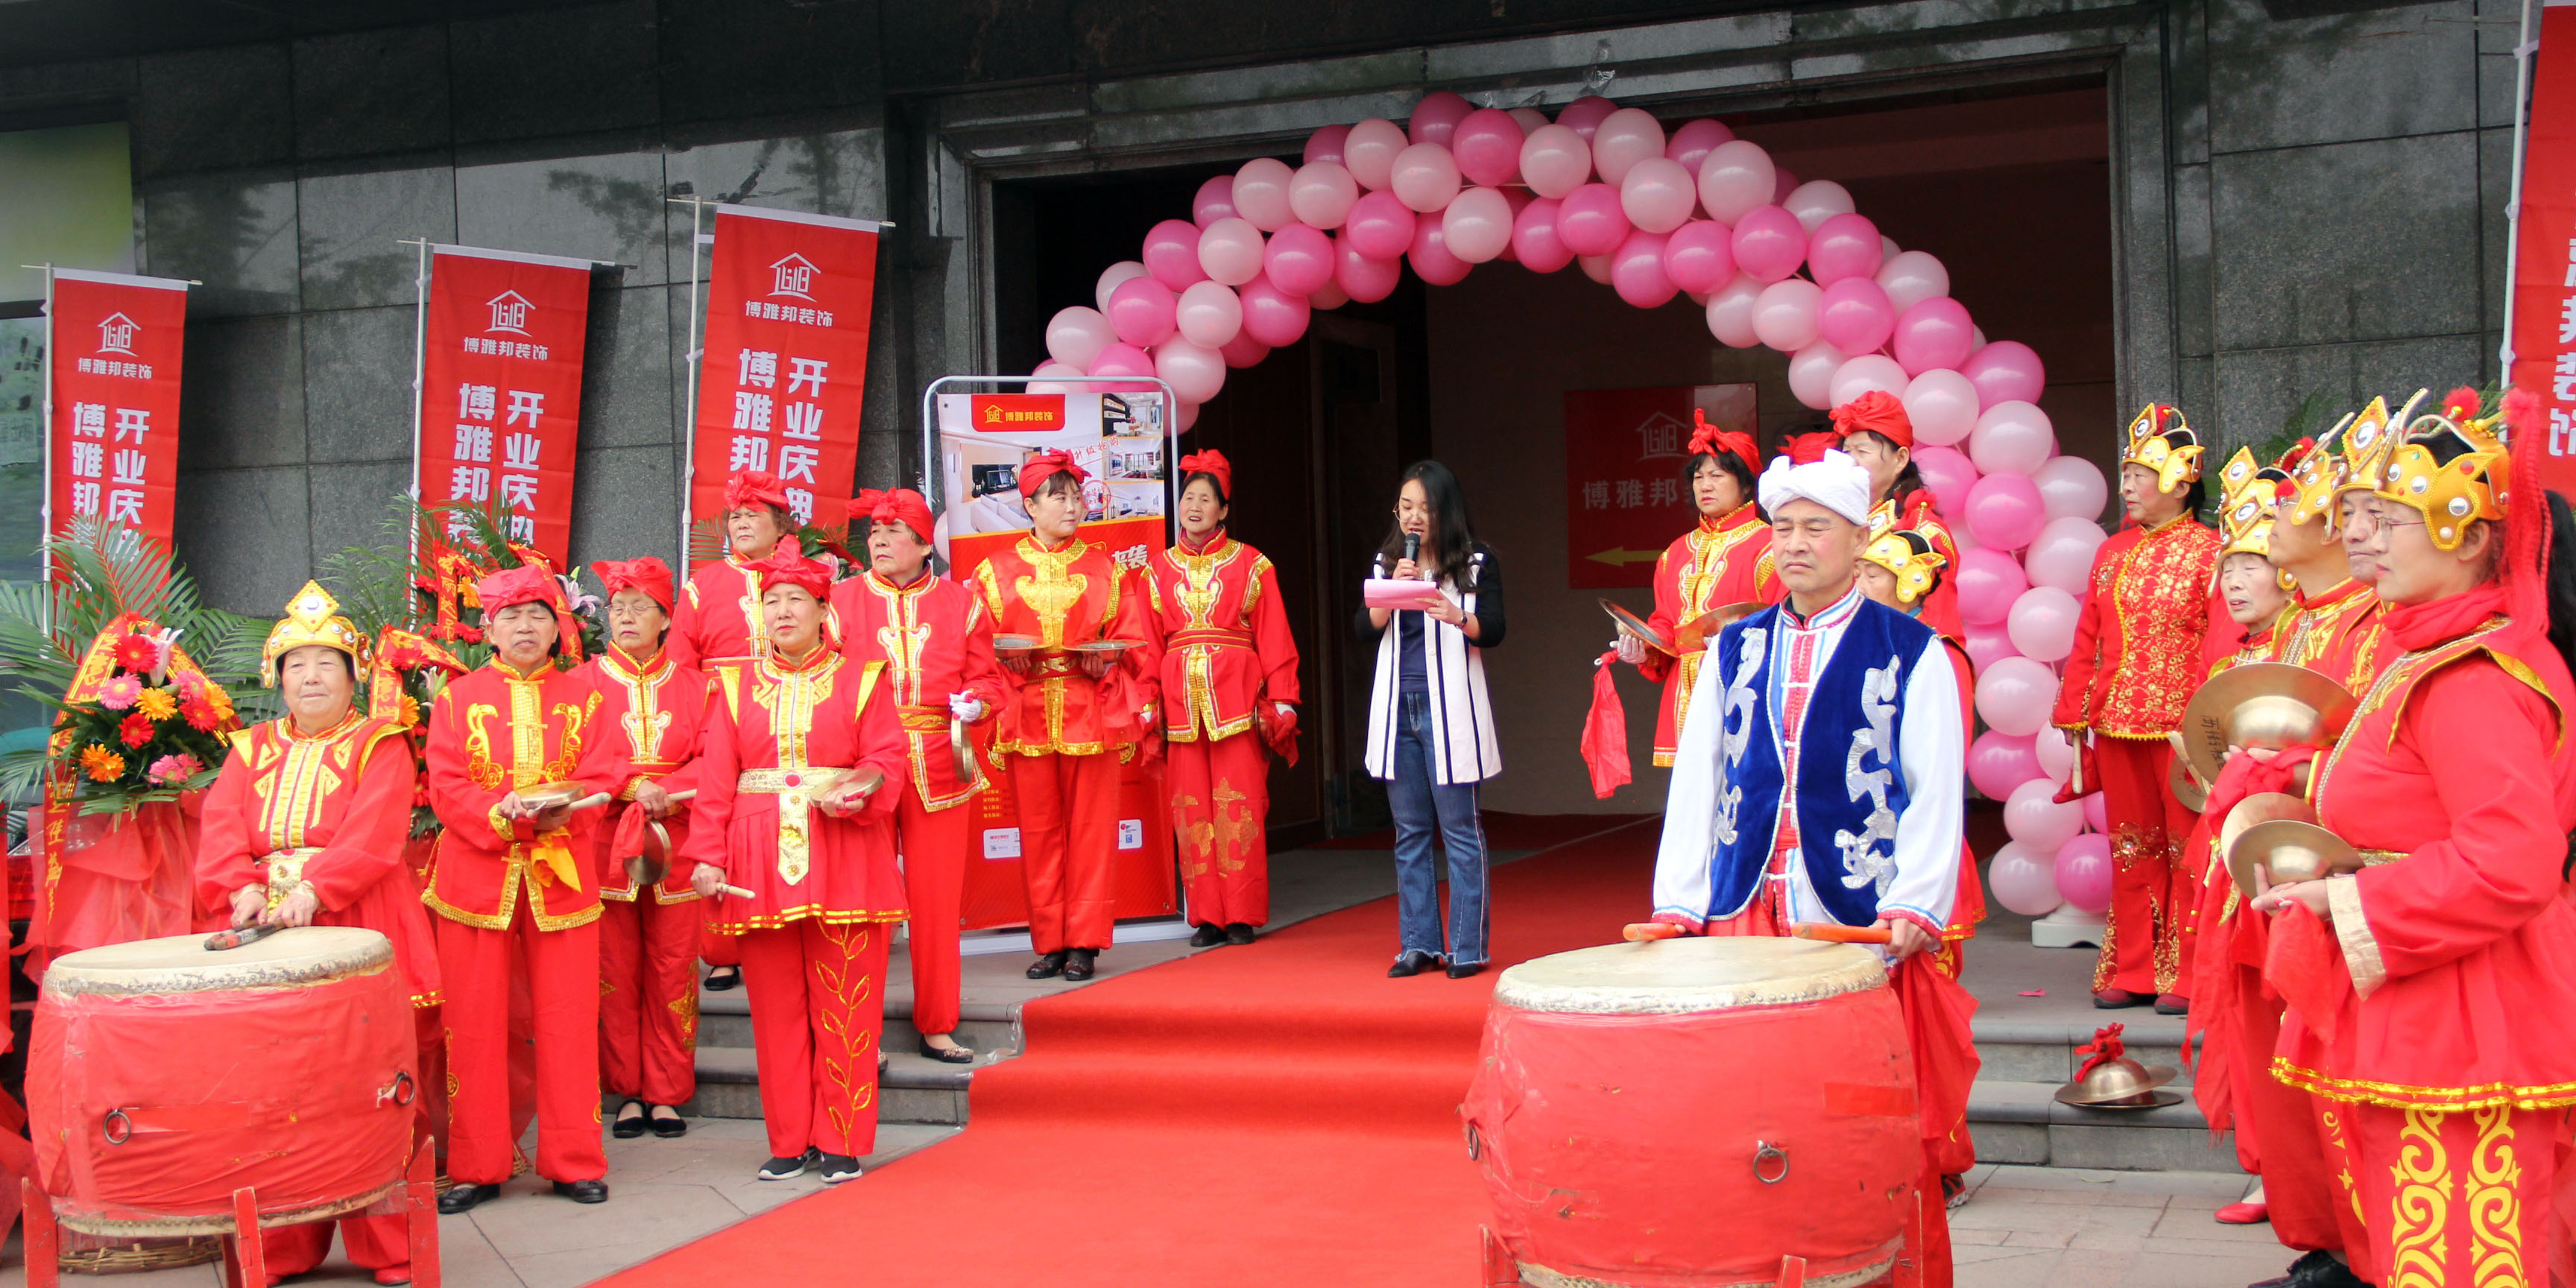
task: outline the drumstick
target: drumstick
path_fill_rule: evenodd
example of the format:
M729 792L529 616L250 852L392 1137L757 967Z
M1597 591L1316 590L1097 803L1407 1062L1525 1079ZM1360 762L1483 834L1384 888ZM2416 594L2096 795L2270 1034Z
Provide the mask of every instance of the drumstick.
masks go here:
M692 788L674 792L667 793L667 799L673 803L691 802L697 794L697 789Z
M1685 934L1684 928L1675 924L1662 922L1631 923L1622 930L1623 939L1629 942L1645 942L1680 937Z
M724 893L734 898L749 899L755 897L753 892L747 889L729 884L724 884L721 888Z
M1792 933L1795 938L1828 942L1862 944L1888 944L1892 942L1892 931L1886 926L1853 927L1832 923L1801 922L1793 924Z
M225 930L209 937L203 945L206 951L221 951L241 947L258 941L285 928L273 925L256 924Z
M606 793L595 793L574 801L564 807L569 812L577 812L610 803L614 798Z

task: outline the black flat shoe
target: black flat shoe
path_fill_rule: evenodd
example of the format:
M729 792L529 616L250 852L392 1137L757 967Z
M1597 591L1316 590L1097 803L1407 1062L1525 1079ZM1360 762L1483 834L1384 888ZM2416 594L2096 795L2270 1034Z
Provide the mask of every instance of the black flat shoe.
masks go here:
M1447 976L1452 979L1461 979L1471 977L1481 972L1484 967L1482 963L1466 964L1453 964L1447 968Z
M556 1181L552 1183L552 1191L555 1195L569 1198L578 1203L587 1204L598 1204L606 1202L609 1197L609 1188L604 1180L594 1179L572 1181Z
M703 987L710 991L729 991L741 985L740 967L736 966L714 966L703 982Z
M1189 941L1189 946L1201 948L1215 946L1227 942L1228 936L1225 928L1212 922L1197 926Z
M646 1113L640 1112L633 1117L627 1117L627 1109L646 1110L644 1104L638 1100L630 1099L620 1106L611 1129L613 1138L630 1139L641 1137L647 1129Z
M1093 978L1096 972L1096 949L1073 949L1062 969L1062 977L1069 981L1084 981Z
M1240 946L1252 944L1256 937L1255 927L1245 923L1230 923L1225 928L1225 939L1231 945Z
M1068 954L1064 951L1060 950L1042 955L1025 971L1028 979L1044 979L1056 977L1065 970Z
M438 1197L437 1208L441 1215L450 1215L468 1212L483 1201L498 1197L501 1191L500 1184L457 1185Z
M1387 973L1389 978L1401 978L1414 976L1440 962L1436 954L1418 951L1407 951L1400 954Z
M651 1131L658 1138L677 1138L685 1135L688 1130L688 1124L674 1106L649 1106L647 1113ZM654 1110L668 1110L672 1116L666 1118L655 1115Z
M976 1052L962 1047L941 1048L930 1044L929 1035L923 1035L919 1051L924 1056L939 1062L953 1064L972 1064L976 1058Z

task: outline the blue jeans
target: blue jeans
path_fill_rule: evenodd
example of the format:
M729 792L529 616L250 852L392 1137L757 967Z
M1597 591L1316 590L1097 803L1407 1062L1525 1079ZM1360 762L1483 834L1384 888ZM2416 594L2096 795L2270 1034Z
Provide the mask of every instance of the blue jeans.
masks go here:
M1487 963L1487 862L1479 812L1478 784L1436 785L1432 777L1427 693L1413 692L1400 694L1396 774L1387 788L1394 821L1401 950L1446 956L1453 965L1481 965ZM1437 893L1438 870L1432 854L1435 826L1447 858L1450 885L1448 934L1444 951Z

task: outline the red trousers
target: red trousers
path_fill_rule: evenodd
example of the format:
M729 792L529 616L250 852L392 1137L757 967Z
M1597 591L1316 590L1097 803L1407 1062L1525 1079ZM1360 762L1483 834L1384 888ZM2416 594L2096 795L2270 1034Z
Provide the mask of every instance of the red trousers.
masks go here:
M773 1157L792 1157L811 1148L827 1154L865 1156L873 1151L877 1118L877 1055L883 1018L882 982L888 957L889 925L870 922L830 925L808 918L778 929L754 930L739 936L752 1023L764 1121Z
M902 860L906 895L910 911L908 949L913 995L912 1024L923 1035L952 1033L959 1025L961 998L961 927L963 894L969 854L977 839L970 802L932 811L923 806L916 787L907 779L897 806L897 844Z
M739 966L741 962L739 939L732 935L719 933L701 926L698 947L698 957L710 966ZM706 909L702 916L712 915L713 904L702 901Z
M2564 1285L2576 1282L2576 1241L2571 1241L2571 1218L2576 1218L2576 1173L2571 1173L2571 1111L2498 1108L2443 1112L2310 1098L2328 1154L2337 1157L2335 1182L2344 1206L2356 1213L2366 1232L2346 1252L2354 1273L2381 1288L2442 1288L2449 1285Z
M2278 1081L2269 1071L2285 1004L2277 997L2266 997L2258 968L2235 967L2237 1045L2231 1050L2234 1124L2241 1161L2252 1154L2250 1170L2260 1174L2272 1232L2283 1245L2293 1249L2346 1251L2359 1231L2347 1203L2339 1202L2311 1096ZM2239 917L2263 916L2240 907Z
M651 890L639 890L635 901L604 901L600 929L599 1059L602 1079L607 1093L656 1105L680 1105L696 1093L694 1040L698 1013L697 953L703 917L694 900L664 905Z
M542 932L523 911L506 931L482 929L442 918L436 919L448 1037L450 1116L449 1175L457 1184L497 1184L510 1178L516 1133L512 1131L511 996L514 979L525 979L529 1000L529 1032L533 1039L539 1175L560 1182L605 1177L599 1080L600 923Z
M2188 988L2181 976L2182 945L2197 904L2200 874L2180 861L2180 850L2197 817L2173 796L2168 779L2172 750L2167 742L2102 737L2092 748L2112 841L2113 895L2093 983L2094 991L2116 988L2142 994L2173 994Z
M1106 754L1013 756L1008 765L1018 818L1033 947L1040 955L1073 948L1106 949L1111 945L1114 923L1114 880L1121 767L1115 755Z
M273 1277L298 1275L316 1269L327 1258L335 1225L350 1261L369 1270L408 1268L410 1261L407 1218L399 1214L345 1217L340 1219L266 1228L261 1233L267 1274Z
M1266 835L1268 756L1258 737L1248 732L1220 740L1167 743L1167 785L1189 920L1194 925L1266 924L1269 908Z

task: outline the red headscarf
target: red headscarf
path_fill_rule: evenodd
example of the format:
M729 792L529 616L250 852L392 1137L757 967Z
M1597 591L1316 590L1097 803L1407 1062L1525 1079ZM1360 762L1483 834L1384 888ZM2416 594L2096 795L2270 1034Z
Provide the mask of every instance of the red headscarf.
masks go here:
M486 575L476 582L476 596L487 623L502 610L523 603L543 603L552 610L558 626L559 646L565 656L577 661L583 656L578 625L572 616L556 576L547 567L531 564Z
M908 527L924 543L932 541L933 518L925 499L915 490L898 488L889 490L865 489L847 504L847 515L854 524L871 524L875 522L895 522ZM864 540L863 529L851 535Z
M782 549L765 558L744 566L760 575L761 586L793 585L803 588L819 600L828 600L833 579L830 567L793 551Z
M1177 464L1183 480L1194 474L1203 473L1213 476L1223 500L1230 501L1233 492L1230 462L1221 452L1212 449L1183 456Z
M600 577L608 595L612 597L621 590L632 589L646 593L668 613L675 608L674 573L657 557L647 556L635 560L593 562L592 569Z
M1822 461L1825 451L1839 449L1840 436L1831 431L1816 431L1807 434L1790 436L1781 443L1780 450L1795 465L1813 464Z
M1035 496L1040 487L1049 476L1060 471L1070 474L1077 484L1088 481L1089 475L1075 463L1071 455L1061 451L1046 451L1033 456L1021 465L1018 472L1018 488L1024 500Z
M1688 455L1732 453L1741 459L1748 470L1759 472L1756 444L1751 434L1743 431L1728 431L1710 423L1701 409L1693 408L1695 429L1688 446Z
M1877 433L1897 446L1910 449L1915 444L1910 420L1899 398L1882 391L1871 391L1832 410L1834 434L1840 439L1865 431Z
M774 475L765 471L746 471L728 480L725 491L725 500L728 511L760 507L792 512L785 490Z

